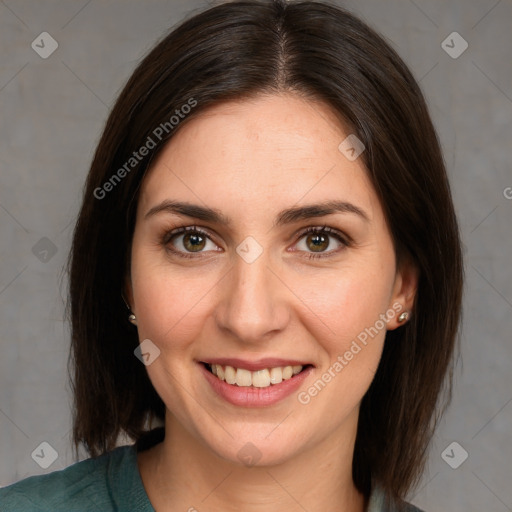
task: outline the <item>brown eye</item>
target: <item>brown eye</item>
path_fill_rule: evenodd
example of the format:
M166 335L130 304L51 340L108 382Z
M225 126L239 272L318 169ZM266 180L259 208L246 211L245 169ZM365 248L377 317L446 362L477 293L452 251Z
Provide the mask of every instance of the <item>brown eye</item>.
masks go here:
M198 228L192 227L187 227L185 228L180 228L164 235L161 243L170 251L178 255L191 257L195 253L199 254L210 251L218 251L219 249L217 245L212 241L209 235Z
M310 233L306 238L306 244L309 249L315 252L321 252L326 250L329 246L330 242L329 237L323 234L319 233Z
M328 257L336 254L341 250L350 245L350 238L337 231L329 227L325 226L323 227L312 227L308 228L302 232L296 245L296 249L302 252L306 253L305 257L312 258Z
M205 247L206 243L205 237L200 234L196 233L188 233L183 236L183 245L186 250L193 252L201 251Z

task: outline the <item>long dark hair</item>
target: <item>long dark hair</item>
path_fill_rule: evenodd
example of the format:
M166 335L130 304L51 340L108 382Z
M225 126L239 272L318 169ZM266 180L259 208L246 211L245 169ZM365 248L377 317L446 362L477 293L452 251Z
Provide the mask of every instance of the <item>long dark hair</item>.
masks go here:
M451 390L451 371L461 309L463 271L458 227L440 147L421 91L406 65L388 44L356 16L325 2L248 1L223 3L185 21L162 40L141 62L121 93L106 124L87 179L69 261L72 344L69 365L74 395L73 438L76 454L81 444L92 457L115 448L120 433L140 440L152 418L163 420L166 408L149 381L145 368L132 354L138 343L136 330L127 321L128 312L121 296L127 272L140 183L153 158L180 128L210 106L228 100L249 98L260 93L288 92L327 103L367 148L362 157L386 216L399 262L408 257L418 266L420 278L412 318L404 327L387 333L382 359L373 383L362 400L353 464L353 477L357 488L368 496L373 482L379 482L389 497L402 498L420 476L436 420L448 402ZM143 146L152 147L144 157L138 152Z

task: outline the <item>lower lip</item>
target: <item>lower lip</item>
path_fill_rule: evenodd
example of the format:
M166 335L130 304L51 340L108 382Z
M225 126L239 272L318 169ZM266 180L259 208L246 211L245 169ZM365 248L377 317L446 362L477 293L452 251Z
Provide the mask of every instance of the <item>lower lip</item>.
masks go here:
M313 367L309 367L289 379L285 380L278 384L269 386L264 388L249 387L245 387L229 384L221 380L210 372L202 363L198 363L206 379L217 394L228 402L236 406L253 407L262 407L272 405L280 401L289 396L298 389L313 369Z

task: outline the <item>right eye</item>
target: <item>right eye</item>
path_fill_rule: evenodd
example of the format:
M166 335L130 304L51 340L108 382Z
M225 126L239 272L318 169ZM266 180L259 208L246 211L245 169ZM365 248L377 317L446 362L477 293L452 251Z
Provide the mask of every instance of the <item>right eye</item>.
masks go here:
M194 253L202 253L211 250L218 252L219 248L211 239L207 232L195 226L186 226L188 227L179 228L165 234L164 236L163 243L170 251L179 256L189 258L194 257ZM210 248L207 244L211 244Z

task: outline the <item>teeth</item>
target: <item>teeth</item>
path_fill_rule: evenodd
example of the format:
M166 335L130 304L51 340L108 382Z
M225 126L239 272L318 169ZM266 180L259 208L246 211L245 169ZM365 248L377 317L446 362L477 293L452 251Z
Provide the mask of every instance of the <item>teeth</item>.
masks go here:
M291 378L293 374L293 370L292 366L288 366L284 367L282 375L283 375L283 380L286 380Z
M225 381L229 384L235 384L236 382L236 371L233 367L229 366L225 366ZM219 365L212 365L216 367Z
M282 368L278 367L276 368L272 368L270 371L270 382L273 384L278 384L283 381L282 380Z
M252 372L252 385L255 387L266 387L270 386L270 373L268 369L265 369L254 372Z
M251 386L252 382L251 372L249 370L243 369L237 369L236 374L236 383L238 386L242 386L246 387Z
M244 369L239 369L229 366L223 367L217 364L211 364L211 372L221 380L225 381L229 384L244 387L248 387L252 386L262 388L281 383L284 380L288 379L302 371L303 366L299 365L272 368L259 370L254 372Z

